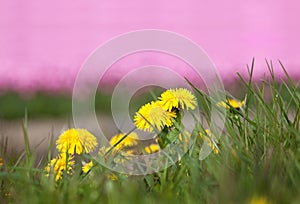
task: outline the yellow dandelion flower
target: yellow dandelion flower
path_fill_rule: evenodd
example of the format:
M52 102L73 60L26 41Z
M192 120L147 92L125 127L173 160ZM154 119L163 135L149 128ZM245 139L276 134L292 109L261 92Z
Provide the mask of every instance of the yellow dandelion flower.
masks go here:
M76 153L76 154L87 153L95 149L98 144L97 143L96 137L94 136L86 130L82 129L70 129L61 134L56 142L58 151L62 153L68 152L68 154L72 155Z
M164 126L168 126L168 127L172 126L173 122L172 119L176 117L176 113L167 111L163 109L160 102L156 101L156 102L147 103L139 109L134 118L134 122L137 128L146 131L151 132L153 131L153 127L157 128L159 131L163 129Z
M271 202L269 202L267 198L262 196L256 196L252 197L250 201L247 203L252 204L271 204Z
M138 135L134 132L131 133L117 145L115 147L115 149L120 150L124 147L129 147L137 145L137 143ZM110 139L110 144L113 146L118 143L125 135L126 134L121 133L119 134L118 134L114 136Z
M93 163L91 160L89 163L85 163L82 167L82 171L85 173L87 173L89 171L91 171L89 170L93 167Z
M68 154L75 154L75 151L77 154L81 154L83 150L83 149L82 145L78 136L78 133L76 129L70 129L61 134L56 142L57 147L58 151L62 153L68 152Z
M62 179L63 172L66 171L70 176L72 168L73 167L75 163L72 156L70 155L67 160L67 158L65 154L62 154L56 157L57 158L52 159L46 167L45 169L47 173L47 176L49 176L50 172L53 172L55 176L55 180L57 181L61 179Z
M173 89L165 90L167 91L163 92L159 98L160 101L164 109L170 111L174 108L189 109L189 108L193 110L196 106L197 104L195 96L188 90L184 88L176 88L175 90Z
M210 131L211 130L206 129L205 131L207 135L205 135L200 132L198 138L200 139L204 139L207 143L212 149L214 153L215 154L219 154L219 149L214 141L215 137Z
M160 150L160 146L157 144L150 144L150 145L145 147L145 152L149 154L157 152Z
M226 102L222 101L217 103L217 106L229 109L232 108L238 109L242 107L244 105L244 101L238 101L234 99L227 99L227 101Z

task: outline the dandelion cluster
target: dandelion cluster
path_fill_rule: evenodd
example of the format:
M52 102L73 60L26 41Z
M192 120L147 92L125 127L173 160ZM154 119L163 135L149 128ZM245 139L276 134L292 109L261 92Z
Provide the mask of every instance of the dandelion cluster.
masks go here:
M134 117L134 123L137 129L154 134L153 139L154 143L141 147L138 141L138 136L136 132L132 132L128 134L124 133L120 133L113 136L109 141L110 146L101 146L98 150L98 156L106 161L111 161L113 165L123 165L126 160L130 160L133 155L146 154L151 154L159 151L172 143L184 145L188 144L192 141L205 142L210 146L215 154L219 154L219 148L217 145L217 138L207 128L204 133L202 129L196 126L192 134L185 129L182 123L183 111L185 110L189 111L195 109L197 105L196 97L188 90L184 88L178 88L174 89L169 89L165 91L158 97L156 101L152 101L140 107ZM82 157L77 156L83 154L88 154L96 149L98 145L96 137L86 130L73 128L66 131L61 134L56 141L56 145L59 155L51 160L45 168L48 176L53 173L56 181L61 180L64 175L72 175L73 170L78 162L76 160L81 159L81 170L83 174L88 174L95 165L95 161L84 161ZM215 104L220 107L239 109L244 103L244 101L227 100ZM109 175L107 177L115 180L118 178L114 173L113 176ZM196 133L195 140L191 138Z
M154 128L155 130L160 131L165 127L170 127L173 125L174 121L177 116L176 111L183 109L195 109L196 105L196 98L191 92L186 89L182 88L172 89L167 90L161 94L157 101L153 101L144 105L139 109L134 117L134 121L137 128L144 131L153 132Z
M197 105L197 101L195 96L188 90L184 88L177 88L175 89L169 89L165 91L160 95L156 101L149 102L141 107L136 113L134 117L134 121L136 128L145 131L145 132L156 133L155 139L156 143L148 146L143 149L148 154L150 154L159 151L159 149L164 148L169 144L178 140L178 142L182 142L184 134L190 135L187 131L183 131L184 128L181 122L183 110L194 110ZM184 137L184 143L189 143L188 138Z
M75 155L88 154L96 148L98 144L95 136L91 134L91 133L84 129L68 129L60 135L56 142L56 147L59 153L57 157L51 160L46 167L45 170L48 176L52 172L55 176L55 180L57 181L61 179L64 171L69 175L73 174L72 173L72 169L75 163ZM89 170L93 164L88 162L88 166L84 165L82 169L84 172Z

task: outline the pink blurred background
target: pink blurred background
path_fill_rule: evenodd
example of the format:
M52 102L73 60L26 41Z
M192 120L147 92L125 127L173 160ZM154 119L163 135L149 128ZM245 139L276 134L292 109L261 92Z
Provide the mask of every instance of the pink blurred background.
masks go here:
M258 80L267 70L265 59L273 60L276 71L279 77L283 73L277 60L281 60L292 77L296 80L300 78L300 39L300 5L299 1L269 0L262 1L256 0L247 2L235 0L223 1L211 0L213 1L195 0L182 1L176 0L171 1L155 0L150 1L134 0L130 1L78 0L59 0L45 1L31 0L23 1L1 0L0 5L0 89L5 90L24 91L47 90L71 90L80 67L89 54L99 45L112 38L123 33L140 29L161 29L176 32L189 38L202 47L212 59L224 80L233 80L236 76L236 71L246 75L246 64L250 64L253 57L256 59L255 76ZM134 66L141 65L152 61L146 56L133 60L125 60L117 64L123 69L129 70ZM158 60L158 63L173 66L176 61L167 62ZM116 72L112 77L113 79L120 77Z

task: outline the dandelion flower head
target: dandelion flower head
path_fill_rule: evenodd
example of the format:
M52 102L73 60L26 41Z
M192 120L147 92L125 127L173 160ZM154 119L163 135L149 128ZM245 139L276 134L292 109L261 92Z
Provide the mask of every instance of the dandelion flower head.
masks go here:
M184 88L177 88L175 89L170 89L163 92L159 98L160 102L165 110L170 111L174 108L189 109L195 109L195 108L197 104L195 96L188 90Z
M95 149L98 144L97 143L96 137L94 136L86 130L84 129L70 129L61 134L56 142L57 148L60 153L64 153L67 152L71 155L75 154L88 153L93 150Z
M157 128L159 131L163 129L164 126L168 126L168 127L172 126L173 122L172 119L176 117L176 116L175 112L171 112L164 110L160 102L159 101L155 101L155 102L148 103L141 107L136 114L134 118L134 122L137 128L146 131L151 132L153 131L153 127Z

